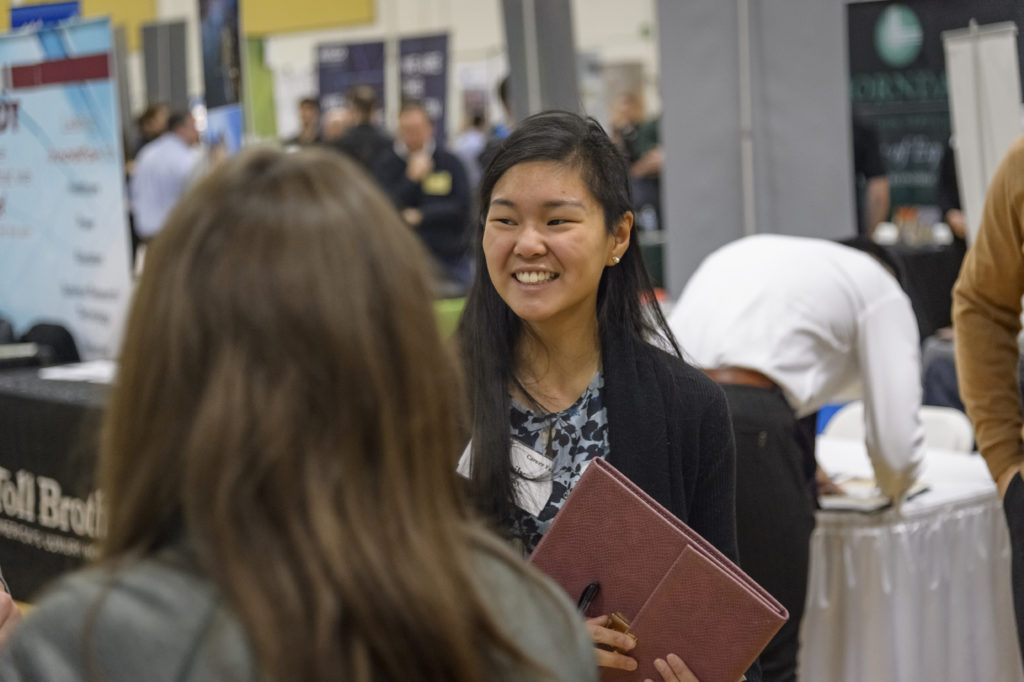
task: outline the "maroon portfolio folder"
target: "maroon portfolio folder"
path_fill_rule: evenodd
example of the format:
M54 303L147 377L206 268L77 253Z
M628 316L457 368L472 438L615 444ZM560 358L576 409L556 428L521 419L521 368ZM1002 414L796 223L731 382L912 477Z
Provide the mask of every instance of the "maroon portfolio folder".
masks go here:
M576 603L586 590L594 598L584 612L588 617L617 613L628 623L629 631L636 639L636 647L628 653L638 660L638 669L632 672L602 669L602 682L661 680L653 661L674 652L684 660L701 682L737 682L789 616L785 608L718 550L646 494L605 461L597 458L587 467L529 561L559 584Z

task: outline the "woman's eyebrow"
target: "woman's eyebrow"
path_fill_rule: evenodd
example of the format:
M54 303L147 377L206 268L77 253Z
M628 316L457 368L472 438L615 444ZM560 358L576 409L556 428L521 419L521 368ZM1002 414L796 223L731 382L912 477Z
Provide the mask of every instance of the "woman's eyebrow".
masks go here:
M585 207L582 201L570 199L554 199L543 202L542 206L546 208L572 207L585 208Z
M582 201L570 199L553 199L542 202L541 207L546 208L574 207L582 209L586 207ZM516 203L509 199L499 197L494 199L490 203L491 206L503 206L512 208L516 207Z

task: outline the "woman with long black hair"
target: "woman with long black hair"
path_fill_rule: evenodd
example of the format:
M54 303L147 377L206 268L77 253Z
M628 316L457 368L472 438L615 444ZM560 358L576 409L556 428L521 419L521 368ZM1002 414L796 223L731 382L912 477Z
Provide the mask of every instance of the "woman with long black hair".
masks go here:
M470 478L477 504L495 525L529 554L539 541L588 462L598 456L608 461L735 561L736 557L734 506L735 457L726 400L717 385L683 360L658 306L633 233L633 216L626 162L597 122L564 112L547 112L524 119L496 151L481 182L481 228L476 244L479 267L459 329L473 412L471 446L459 469ZM608 628L604 615L587 623L595 643L631 649L632 640ZM684 663L672 654L658 662L665 680L694 680ZM596 652L601 666L630 670L636 667L635 659L600 647ZM614 510L609 510L608 524L616 523ZM658 347L667 340L672 353Z

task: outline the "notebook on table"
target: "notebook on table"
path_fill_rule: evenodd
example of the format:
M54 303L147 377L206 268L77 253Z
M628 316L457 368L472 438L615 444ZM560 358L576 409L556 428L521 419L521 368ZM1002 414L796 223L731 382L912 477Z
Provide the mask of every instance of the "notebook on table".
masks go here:
M880 492L874 477L850 476L839 474L832 477L832 481L842 490L842 494L819 495L819 505L821 509L828 511L848 511L870 513L886 510L893 506L892 500ZM926 482L918 480L904 493L903 502L908 501L930 491L930 487Z
M592 598L585 610L586 617L619 614L627 625L637 644L628 654L638 660L638 669L632 672L602 669L602 682L629 682L660 678L653 661L673 652L682 658L701 682L737 682L789 616L783 606L713 546L651 498L604 460L594 459L583 474L529 560L532 564L555 580L576 603L586 590Z

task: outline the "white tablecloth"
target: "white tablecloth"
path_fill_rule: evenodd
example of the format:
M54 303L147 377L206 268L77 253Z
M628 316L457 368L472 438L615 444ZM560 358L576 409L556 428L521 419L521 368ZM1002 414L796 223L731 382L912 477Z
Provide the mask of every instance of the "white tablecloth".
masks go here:
M889 510L877 513L821 512L811 542L811 560L807 603L801 631L802 642L800 666L802 682L1020 682L1024 680L1017 644L1010 583L1010 556L1005 520L993 483L980 456L929 450L923 475L931 489L905 504L900 512ZM818 460L828 473L871 474L862 442L824 437L818 439Z

